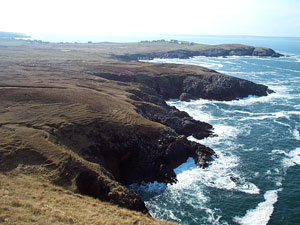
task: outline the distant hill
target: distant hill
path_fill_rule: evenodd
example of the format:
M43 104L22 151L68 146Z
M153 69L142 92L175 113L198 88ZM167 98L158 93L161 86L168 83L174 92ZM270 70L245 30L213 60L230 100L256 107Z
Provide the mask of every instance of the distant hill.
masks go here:
M6 32L0 31L0 39L8 39L23 38L30 38L30 36L20 33L10 32Z

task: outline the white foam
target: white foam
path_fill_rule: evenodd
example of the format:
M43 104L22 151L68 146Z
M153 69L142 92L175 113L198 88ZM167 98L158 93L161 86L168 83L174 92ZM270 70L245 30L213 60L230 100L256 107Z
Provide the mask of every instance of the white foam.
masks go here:
M300 133L298 129L299 128L297 128L293 130L293 136L294 136L296 140L300 140Z
M147 198L155 196L160 194L164 192L167 187L168 186L164 183L162 183L155 181L153 182L151 182L147 183L143 182L140 184L135 183L130 185L129 188L133 190L139 194L146 199Z
M300 70L287 69L287 68L274 67L274 69L285 71L291 72L300 73Z
M284 97L285 99L289 99L293 98L290 95L283 93L283 90L279 91L275 89L276 93L273 93L266 96L259 97L251 95L247 97L244 98L231 101L222 101L210 100L202 99L196 100L189 102L185 102L177 101L179 102L168 101L167 103L170 105L174 106L180 110L187 111L188 111L189 114L197 119L198 115L205 115L203 116L210 119L208 120L213 120L214 118L213 116L203 112L207 107L209 105L213 105L217 106L220 104L224 104L234 106L245 106L252 105L258 103L270 103L278 99L282 99Z
M214 120L214 117L208 113L205 112L207 107L207 103L209 103L214 104L211 102L208 101L210 100L198 100L189 102L173 101L167 101L167 104L174 106L179 110L188 112L190 116L192 116L194 119L209 123L210 121Z
M258 204L256 208L254 209L247 210L245 216L241 217L234 217L234 221L242 225L266 225L268 222L274 210L274 205L277 201L278 197L278 192L283 190L281 189L277 189L279 190L273 190L267 191L264 195L264 197L265 201Z
M176 169L178 182L174 184L168 184L166 190L159 196L153 198L148 201L144 201L148 209L149 209L152 216L160 218L162 217L169 218L180 223L182 222L178 215L182 215L182 211L178 206L183 204L183 202L188 205L196 211L202 211L206 212L207 208L205 205L209 201L209 197L203 193L203 185L199 181L199 172L201 169L197 168L193 168L196 166L194 160L190 157L185 163ZM195 224L200 224L204 218L191 217ZM163 206L158 206L156 198L160 198L164 199ZM207 218L211 218L211 216L208 212ZM173 210L169 210L170 207Z
M211 147L215 150L219 157L215 159L209 167L204 169L195 168L194 161L190 159L180 167L175 170L177 175L178 183L167 186L167 190L171 193L172 200L179 204L181 194L186 192L189 197L185 198L185 201L190 202L191 207L203 210L209 215L208 219L212 218L210 224L219 224L220 217L213 209L205 208L205 203L210 200L203 192L203 185L215 188L242 192L250 194L259 194L260 190L256 185L247 181L238 169L240 159L234 153L238 147L235 142L236 138L244 132L245 127L238 127L239 129L228 125L226 122L226 117L221 118L215 117L210 113L211 107L221 109L222 113L227 111L221 105L232 106L249 106L259 103L263 103L275 105L281 105L283 101L289 103L288 100L296 98L295 95L290 94L291 90L289 88L290 81L282 76L275 81L271 80L264 84L276 92L263 97L251 96L239 100L222 102L218 101L200 100L188 102L167 102L180 110L188 112L193 118L213 124L217 137L210 137L199 141L190 136L189 139ZM242 57L238 57L217 58L195 57L188 60L177 59L173 61L169 59L160 62L192 64L204 66L213 69L220 68L224 65L224 73L231 75L238 75L247 79L254 79L255 82L265 82L260 76L272 75L281 76L282 70L297 71L283 68L272 68L273 71L233 72L226 71L226 64L230 64L237 63L237 65L244 63L255 65L254 60L244 61ZM267 224L274 210L274 205L277 201L278 197L278 193L281 189L267 191L264 194L264 201L260 202L255 209L249 209L243 217L235 217L234 221L241 224ZM227 108L239 108L239 110L234 111L243 114L239 120L256 120L260 123L261 120L271 119L276 122L285 126L290 126L282 122L299 115L299 106L294 106L295 111L284 111L265 113L263 112L243 111L243 107L224 107ZM290 152L279 150L273 150L271 156L276 160L284 158L283 163L285 168L300 164L300 147ZM267 175L268 179L270 178L278 188L282 186L283 177L281 173L284 168L267 170L266 174L253 171L255 177ZM300 140L298 128L290 128L291 135ZM282 58L278 59L268 58L260 58L252 57L261 60L282 60ZM292 82L298 83L297 76ZM299 56L296 60L300 63ZM295 59L290 60L295 63ZM229 114L232 110L227 110ZM265 67L271 67L266 64ZM233 62L228 61L229 58Z
M283 178L284 177L278 177L275 184L276 184L277 187L281 187L282 186Z
M274 121L273 119L274 122L283 126L291 128L290 127L292 126L288 123L285 123L277 120L276 118Z
M207 138L200 141L190 136L189 140L198 142L205 145L213 148L216 152L218 156L208 168L203 169L195 168L178 174L177 178L179 182L173 185L172 188L184 188L196 184L203 184L208 187L212 187L220 189L242 192L250 194L258 194L260 190L256 185L245 180L236 169L239 163L239 158L230 152L232 150L242 147L236 144L237 137L242 134L245 135L249 134L249 127L237 128L226 124L226 121L220 121L216 125L214 116L204 114L203 111L207 111L207 106L219 107L220 102L207 100L198 100L190 102L169 102L167 103L181 110L188 112L193 118L208 122L213 121L214 131L217 136ZM220 149L219 145L228 146L224 152Z
M286 169L293 166L298 165L300 165L300 148L297 148L289 152L288 153L282 150L274 150L270 153L273 154L280 154L285 156L285 158L283 160L283 167Z
M193 158L191 157L189 158L188 158L186 162L182 164L178 167L174 169L175 174L176 172L177 178L178 176L178 175L186 171L191 170L197 168L197 165L195 163Z
M289 114L291 114L290 112L282 111L278 112L270 113L253 113L253 115L260 115L262 116L258 116L242 118L241 121L248 120L259 120L272 119L285 118L289 120L290 118ZM287 125L285 124L284 124L285 126Z
M300 115L300 111L287 111L289 112L285 112L288 113L290 115Z
M243 98L238 99L241 100L245 100L252 99L259 98L259 96L252 95L248 95L250 96Z
M214 133L218 135L215 139L236 139L239 134L242 133L242 130L235 127L226 125L218 124L219 125L214 125Z
M282 150L279 150L275 149L277 150L272 150L271 154L282 154L286 156L287 156L287 153L286 152Z
M210 166L204 169L197 169L197 174L192 178L198 180L203 184L204 184L208 187L212 187L214 188L234 191L243 192L249 194L259 194L260 190L256 185L247 181L243 178L241 176L235 169L239 164L239 158L236 156L230 153L230 151L224 153L216 148L214 148L218 156L212 163ZM216 137L211 137L204 140L199 141L193 138L189 137L189 140L197 141L203 144L205 142L206 145L211 145L209 142L210 139L218 139L217 143L218 142L227 144L220 139L225 138L225 133L224 135L219 132L220 136ZM212 140L215 142L217 140ZM227 145L232 145L231 143Z
M204 209L205 211L208 215L207 222L209 222L209 224L214 225L220 225L220 224L224 225L228 225L228 223L226 222L222 222L220 221L221 217L222 216L214 215L216 214L214 210L207 208Z
M207 169L194 169L191 173L196 172L188 176L192 176L194 181L198 181L206 186L215 188L242 192L250 194L259 194L259 189L256 185L249 182L242 178L238 171L235 169L239 163L239 158L231 153L230 151L241 147L236 142L237 137L242 134L245 135L249 134L249 127L237 128L226 124L226 121L219 121L219 123L214 125L214 132L217 136L207 138L200 141L190 136L189 140L195 141L210 147L214 149L218 156ZM208 105L212 105L216 106L220 103L207 100L198 100L188 103L180 102L171 104L177 107L178 109L186 111L196 119L200 112L201 116L199 119L203 121L203 117L201 111ZM227 146L225 153L220 149L220 145ZM212 117L206 117L205 123L215 118ZM179 175L177 179L181 179Z
M226 104L231 105L241 106L245 106L252 105L258 103L269 103L276 99L281 98L282 98L282 95L277 92L276 93L268 94L270 95L260 97L254 96L249 96L243 99L231 101L230 102L226 102Z
M288 153L284 154L287 156L283 161L284 166L288 168L289 167L295 166L296 165L300 165L300 148L297 148L293 150Z
M187 64L192 65L201 66L213 69L218 69L223 67L223 65L216 60L205 58L207 57L203 57L199 58L194 57L187 60L187 59L172 58L168 59L166 59L155 58L152 60L143 60L143 61L155 63L166 63L183 64ZM201 61L198 60L201 59Z

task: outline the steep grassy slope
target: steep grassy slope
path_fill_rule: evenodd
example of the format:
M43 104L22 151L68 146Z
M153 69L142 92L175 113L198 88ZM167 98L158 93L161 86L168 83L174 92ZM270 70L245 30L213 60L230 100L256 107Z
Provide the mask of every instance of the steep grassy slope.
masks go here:
M30 174L22 175L16 171L12 174L0 174L0 224L6 225L23 224L42 224L44 225L59 224L105 225L134 224L140 225L145 224L151 224L155 225L164 224L174 224L169 222L156 220L147 215L137 212L118 207L109 203L101 202L91 197L80 195L51 184L46 178L40 175L34 175Z

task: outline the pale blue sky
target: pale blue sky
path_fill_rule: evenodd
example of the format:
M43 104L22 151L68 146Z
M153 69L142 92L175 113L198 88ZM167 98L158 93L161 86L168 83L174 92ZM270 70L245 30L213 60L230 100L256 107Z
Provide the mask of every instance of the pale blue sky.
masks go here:
M186 0L182 1L172 0L121 0L86 0L82 1L70 0L1 0L0 23L0 31L8 31L21 32L29 34L92 35L134 35L134 33L180 34L237 35L280 36L289 36L300 37L300 0Z

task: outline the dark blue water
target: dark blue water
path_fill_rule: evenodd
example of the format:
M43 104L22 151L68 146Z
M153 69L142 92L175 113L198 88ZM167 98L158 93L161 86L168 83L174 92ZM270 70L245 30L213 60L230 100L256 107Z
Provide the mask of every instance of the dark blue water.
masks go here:
M252 96L238 101L224 102L201 100L191 102L169 101L169 104L187 112L196 119L208 122L214 126L214 131L218 136L205 139L200 141L191 137L189 138L213 148L219 156L209 168L203 170L196 167L192 159L176 170L178 180L177 184L165 186L157 183L144 185L139 189L147 194L154 193L151 198L147 198L146 205L154 217L178 222L184 224L300 224L300 126L300 39L294 38L241 38L235 37L231 39L218 36L214 38L193 37L192 41L198 41L204 43L239 43L270 47L289 56L278 58L239 57L217 58L196 57L189 59L155 59L154 62L159 63L165 62L190 64L208 67L223 73L266 85L276 92L266 97L258 97Z

